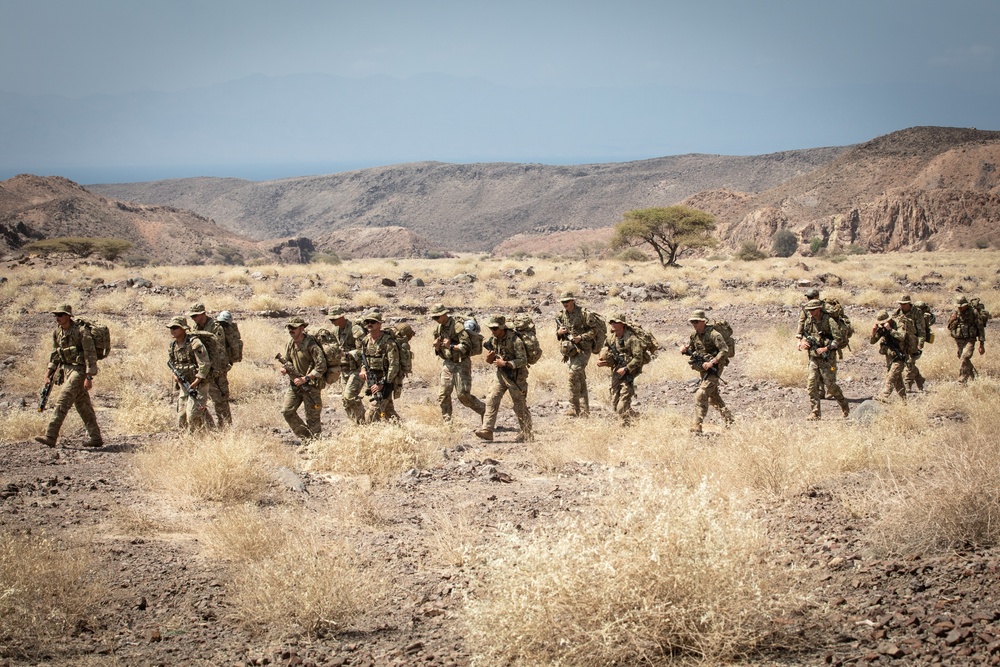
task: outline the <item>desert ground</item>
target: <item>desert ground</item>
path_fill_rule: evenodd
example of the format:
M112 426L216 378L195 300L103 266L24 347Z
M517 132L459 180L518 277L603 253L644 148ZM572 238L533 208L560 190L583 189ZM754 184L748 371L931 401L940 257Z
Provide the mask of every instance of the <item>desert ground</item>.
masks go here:
M1000 363L991 322L977 380L961 386L954 346L943 325L957 294L976 296L1000 311L1000 256L978 250L740 261L724 258L682 259L680 268L613 260L468 256L444 260L355 260L336 265L147 267L138 269L68 258L6 260L0 271L0 665L641 665L1000 664L1000 453L997 449ZM414 372L396 403L402 422L356 427L345 418L337 388L324 391L324 437L304 445L293 437L279 413L285 382L272 359L284 346L286 317L301 314L315 331L333 304L343 306L352 318L373 307L416 328ZM533 315L545 355L531 368L529 398L537 441L515 444L516 422L505 398L494 442L476 439L477 415L456 403L454 422L443 424L436 398L439 367L431 351L430 307L440 301L457 313ZM625 428L608 408L609 372L590 363L591 419L568 419L566 377L554 334L559 292L573 289L580 305L609 316L622 312L658 337L662 350L637 380L639 420ZM176 430L166 322L196 302L235 314L245 343L244 359L231 372L233 428L194 436ZM71 411L56 449L34 443L52 413L36 410L50 348L51 308L63 302L111 327L113 345L92 390L106 445L87 450L80 417ZM825 401L822 422L807 422L806 354L795 350L793 330L808 284L845 304L856 331L838 372L853 413L846 421L833 401ZM937 315L936 338L920 360L927 390L884 405L871 402L884 380L884 362L867 339L876 314L905 293L930 304ZM689 434L697 376L678 352L690 333L688 314L697 307L732 324L738 344L721 393L738 421L729 429L712 409L703 435ZM474 360L474 394L485 397L493 376L480 357Z

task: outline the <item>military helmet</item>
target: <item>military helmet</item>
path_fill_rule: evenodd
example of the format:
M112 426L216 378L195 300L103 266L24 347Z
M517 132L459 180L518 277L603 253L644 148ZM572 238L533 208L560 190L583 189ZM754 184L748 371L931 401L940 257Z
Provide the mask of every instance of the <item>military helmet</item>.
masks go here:
M167 328L172 329L178 327L188 331L189 329L186 318L182 316L174 316L167 325Z
M890 319L890 315L887 310L882 310L877 313L876 318L876 322L880 324L885 322Z
M233 319L231 312L227 310L223 310L218 313L216 320L219 322L228 323L232 323Z
M562 302L575 301L575 296L573 292L568 290L564 291L560 294L559 301Z
M689 322L702 321L707 322L707 316L704 310L699 309L692 312L689 318Z
M450 314L448 310L443 304L439 303L433 305L428 315L432 318L437 318L443 315L447 315Z
M61 304L51 311L51 314L55 315L66 314L71 316L73 315L72 306L68 304Z
M812 299L805 304L804 309L810 311L816 309L822 309L824 306L824 302L819 299Z
M189 316L193 316L206 313L205 306L201 303L194 303L190 308L188 314Z
M465 320L464 325L464 329L468 332L472 334L480 334L481 328L478 322L475 318L471 317Z
M300 316L295 316L286 321L286 328L289 329L295 329L295 328L307 326L308 323Z
M820 290L814 287L809 289L805 293L805 297L808 299L818 299L820 295Z
M506 329L506 323L504 315L495 315L490 317L486 324L487 328L491 329L496 328L502 328Z

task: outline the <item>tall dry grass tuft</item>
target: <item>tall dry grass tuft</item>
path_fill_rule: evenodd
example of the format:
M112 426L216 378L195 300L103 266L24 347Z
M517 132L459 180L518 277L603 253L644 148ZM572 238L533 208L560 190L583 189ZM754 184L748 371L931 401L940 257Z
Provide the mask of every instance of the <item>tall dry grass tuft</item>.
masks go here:
M743 345L739 353L741 366L745 374L752 379L773 381L784 387L806 386L808 359L806 353L796 350L796 340L793 332L790 328L783 326L759 331L754 334L753 346Z
M312 459L310 467L315 470L353 476L367 476L374 486L384 486L400 474L413 468L424 469L432 466L440 459L442 449L453 447L461 435L439 422L435 424L418 423L378 422L373 424L347 427L334 436L321 438L309 444L308 453Z
M349 624L365 615L374 615L389 597L391 590L391 575L382 565L365 561L354 547L343 540L323 537L307 517L289 514L279 519L266 519L255 506L241 506L226 511L213 523L208 536L211 547L220 558L227 561L233 582L235 604L242 619L251 626L267 628L286 628L290 626L314 636L345 629Z
M753 649L771 631L773 619L793 605L787 573L779 572L768 553L764 530L749 512L705 482L692 490L676 490L647 477L632 485L613 488L594 498L594 508L525 535L509 530L488 557L487 579L470 595L465 612L474 665L570 664L575 665L650 664L683 654L719 662Z
M167 440L153 444L135 454L133 464L137 476L146 486L160 490L181 501L204 500L233 503L257 499L263 496L271 482L271 470L290 464L290 455L276 439L238 428L194 434L180 433Z
M4 533L0 533L0 655L15 648L20 651L33 644L36 649L70 630L96 610L103 593L88 574L90 563L83 549L68 549L47 538Z
M9 443L27 441L43 433L52 413L48 411L40 413L33 407L26 409L5 409L0 415L0 443Z
M176 404L166 399L162 391L147 385L128 385L117 389L118 400L116 409L112 413L113 431L119 435L148 434L168 431L177 424Z

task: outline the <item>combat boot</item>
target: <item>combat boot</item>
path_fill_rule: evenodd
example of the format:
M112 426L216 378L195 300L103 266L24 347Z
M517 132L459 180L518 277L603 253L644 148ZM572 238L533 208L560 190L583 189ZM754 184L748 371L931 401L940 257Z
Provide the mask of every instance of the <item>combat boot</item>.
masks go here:
M845 419L849 417L850 411L849 403L845 400L839 404L842 410L842 414ZM905 402L905 395L904 400Z
M703 431L702 425L700 422L696 422L695 424L690 427L689 432L697 434L701 434Z
M813 412L807 419L807 421L820 421L821 417L820 413L816 412Z
M493 441L493 430L486 428L481 428L474 432L477 437L483 440L488 441Z
M104 441L100 438L93 438L84 443L84 447L91 448L100 448L104 446Z
M43 444L51 448L54 448L56 444L55 438L51 438L47 436L38 436L34 437L34 440L39 443Z

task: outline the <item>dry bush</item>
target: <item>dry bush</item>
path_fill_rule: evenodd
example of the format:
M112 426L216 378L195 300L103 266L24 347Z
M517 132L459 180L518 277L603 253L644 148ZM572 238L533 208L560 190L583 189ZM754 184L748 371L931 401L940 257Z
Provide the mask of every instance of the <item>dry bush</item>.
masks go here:
M112 291L105 292L89 300L86 305L86 313L105 315L114 314L121 314L135 310L131 295L124 291ZM76 312L80 315L84 315L83 309L77 307Z
M148 385L127 385L117 387L117 405L112 415L113 432L118 435L152 434L168 431L177 424L176 402L166 400L162 390Z
M160 490L181 500L205 500L233 503L256 499L263 496L271 481L271 471L288 463L289 453L273 438L249 432L238 426L232 429L195 434L179 433L170 439L158 442L136 453L133 460L136 476L149 487Z
M788 578L769 558L764 530L751 514L705 483L692 490L670 488L661 480L643 479L633 486L613 488L594 498L594 506L585 513L570 515L554 524L523 535L512 530L502 534L503 541L490 551L486 578L465 605L469 644L473 652L473 664L570 664L574 665L653 664L682 654L720 662L752 650L773 628L773 619L792 605Z
M86 552L78 547L70 549L47 538L3 532L0 536L0 646L0 654L21 653L26 650L37 649L71 630L96 610L103 593L93 582L88 573L90 565Z
M366 309L383 308L387 301L386 297L373 290L364 289L357 292L352 293L351 302L356 306Z
M247 310L255 312L272 311L283 310L285 306L284 301L279 297L269 294L256 294L247 301L246 306Z
M752 379L772 381L783 387L806 386L808 360L807 354L796 349L797 341L792 330L787 325L774 328L757 330L753 338L753 347L745 343L739 353L738 362L746 375Z
M316 308L325 306L330 302L330 297L325 289L305 289L299 295L297 301L299 306L307 308Z
M482 553L484 538L481 523L476 521L474 505L457 506L447 501L447 509L431 510L424 523L428 531L429 558L435 563L449 567L460 567L482 561Z
M9 356L17 354L20 350L20 342L15 336L8 332L4 331L0 331L0 355L5 356Z
M21 442L30 440L35 436L43 434L52 412L39 413L34 406L27 409L7 408L0 413L0 442L5 443Z
M334 436L320 438L307 445L312 469L352 476L367 476L375 486L383 486L407 470L429 468L440 459L441 449L453 447L458 440L458 435L441 424L431 425L417 423L380 422L369 425L348 426Z

